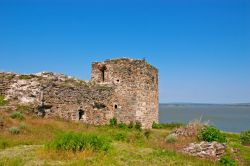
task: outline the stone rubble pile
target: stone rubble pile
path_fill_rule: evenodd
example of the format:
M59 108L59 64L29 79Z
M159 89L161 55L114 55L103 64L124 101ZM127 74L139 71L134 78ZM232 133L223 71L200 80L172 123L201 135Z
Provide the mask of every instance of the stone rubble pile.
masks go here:
M199 131L203 126L203 124L199 123L191 123L187 125L188 126L178 128L171 133L173 135L177 137L178 136L188 136L186 137L193 136L197 136Z
M204 158L213 158L218 159L225 153L226 147L225 145L217 142L207 142L203 141L199 143L190 143L188 146L183 149L183 152L189 154L193 156L196 156Z

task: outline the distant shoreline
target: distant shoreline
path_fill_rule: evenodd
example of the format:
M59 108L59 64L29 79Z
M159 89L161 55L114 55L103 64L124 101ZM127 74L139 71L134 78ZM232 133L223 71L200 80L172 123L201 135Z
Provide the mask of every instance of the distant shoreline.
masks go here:
M226 104L210 103L159 103L159 105L164 105L179 106L189 106L187 105L193 106L197 106L201 105L206 106L212 105L225 106L250 106L250 103L238 103Z

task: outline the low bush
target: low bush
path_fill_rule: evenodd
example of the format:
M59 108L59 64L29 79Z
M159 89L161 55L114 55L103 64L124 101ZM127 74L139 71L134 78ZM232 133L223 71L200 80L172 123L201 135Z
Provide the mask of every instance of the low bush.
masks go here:
M171 143L172 143L176 142L177 138L175 135L171 134L166 137L166 142Z
M117 119L116 118L112 118L111 120L110 118L110 126L115 127L113 126L117 126Z
M18 105L16 111L23 113L31 113L33 111L32 106L26 105Z
M0 95L0 106L4 106L5 105L9 103L7 102L9 101L5 100L5 97Z
M134 128L138 130L141 130L142 125L141 122L137 121L136 122Z
M114 138L114 140L119 141L125 141L126 137L125 133L118 133L113 136Z
M12 134L19 134L20 132L19 128L15 127L11 127L10 129L9 127L9 132Z
M157 129L161 128L161 125L157 123L154 121L153 120L152 128Z
M21 122L19 126L21 130L22 129L26 129L27 127L26 123L22 122Z
M134 122L132 121L131 120L128 126L129 129L132 129L134 126Z
M34 75L21 75L20 74L19 79L23 80L27 80L31 79L35 77Z
M74 151L74 152L78 151L82 151L88 149L88 150L99 151L107 151L110 149L111 145L111 141L103 137L95 135L84 135L84 134L69 132L71 133L65 133L60 135L53 141L51 143L47 144L47 147L50 149L61 150Z
M248 131L241 132L240 135L240 139L242 144L246 145L250 145L250 130L246 130Z
M152 127L152 128L156 129L169 128L169 129L178 128L184 125L181 123L159 123L153 122Z
M170 128L168 129L178 128L183 126L185 125L181 123L177 123L173 122L171 123L160 123L162 129L163 128Z
M226 142L226 139L224 134L220 132L221 131L216 128L217 127L211 126L206 126L204 127L200 130L200 131L198 135L198 138L201 140L210 142L215 141L222 143Z
M5 140L1 140L0 138L0 149L4 149L8 147L9 145L9 143Z
M222 165L227 166L236 166L236 164L235 160L233 160L230 156L226 155L224 156L219 160Z
M146 130L144 133L144 136L148 139L149 139L151 132L150 130Z
M12 112L10 116L13 120L14 119L23 120L24 118L23 114L21 112L15 111L16 112Z
M119 122L118 127L122 129L126 129L127 127L128 126L124 123L120 123Z

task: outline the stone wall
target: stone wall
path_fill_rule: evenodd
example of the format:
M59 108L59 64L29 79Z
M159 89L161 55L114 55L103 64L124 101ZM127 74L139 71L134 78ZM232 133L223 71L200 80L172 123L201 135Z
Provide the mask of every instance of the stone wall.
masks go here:
M141 121L143 128L151 128L153 121L158 122L158 70L152 66L148 64L145 60L138 60L123 58L125 59L119 59L107 60L104 62L96 62L92 64L92 81L101 84L107 85L111 85L115 86L115 92L119 99L122 100L115 102L113 106L114 110L114 114L117 119L122 122L127 123L131 121Z
M58 116L65 119L78 121L86 123L99 125L108 123L113 116L112 108L110 110L110 103L114 97L114 91L113 87L105 85L94 84L90 82L86 82L68 77L61 74L47 73L46 72L32 75L21 75L13 73L0 73L0 94L5 96L11 103L32 104L37 108L37 113L44 117L53 117Z
M111 118L116 117L121 122L127 123L138 121L142 123L143 128L151 128L153 121L158 122L158 73L157 69L150 65L144 60L137 60L124 58L120 59L107 60L103 62L96 62L92 64L92 77L91 81L84 81L69 77L62 74L57 74L49 72L27 75L21 75L13 73L0 73L0 95L2 95L12 103L19 103L23 104L32 103L36 106L36 111L40 116L47 117L59 116L65 119L78 121L80 122L99 125L107 124Z

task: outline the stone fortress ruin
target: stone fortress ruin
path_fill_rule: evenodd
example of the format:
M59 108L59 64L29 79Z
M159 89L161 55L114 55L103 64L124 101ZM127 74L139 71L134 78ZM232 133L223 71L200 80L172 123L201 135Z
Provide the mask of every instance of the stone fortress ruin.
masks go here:
M58 116L64 119L78 121L84 123L98 125L108 124L110 119L114 117L120 122L127 123L139 121L141 123L143 128L151 128L153 121L158 122L158 70L144 60L131 59L125 58L121 58L119 59L112 59L101 62L96 62L92 63L92 76L91 81L84 81L80 80L60 74L45 72L27 75L21 75L13 73L0 73L0 94L12 103L32 104L36 113L44 117L51 117Z

